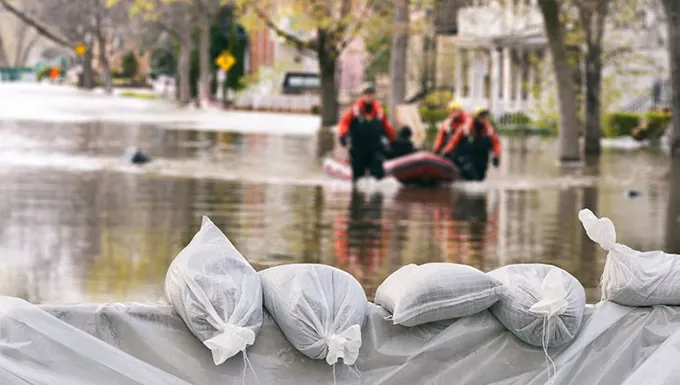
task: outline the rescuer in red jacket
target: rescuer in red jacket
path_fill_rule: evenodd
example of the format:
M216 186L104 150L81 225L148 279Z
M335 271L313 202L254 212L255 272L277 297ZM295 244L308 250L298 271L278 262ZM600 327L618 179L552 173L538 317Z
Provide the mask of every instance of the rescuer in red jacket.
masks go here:
M469 129L457 131L443 152L448 156L452 157L454 162L459 166L463 178L469 180L475 180L480 181L485 179L489 161L489 156L492 152L492 163L494 167L498 167L500 163L501 145L500 141L494 129L489 120L490 116L489 111L485 109L479 109L475 114L473 124Z
M375 87L369 86L364 89L361 97L343 114L338 126L338 133L341 145L345 148L350 140L351 144L349 152L352 169L353 183L364 176L367 170L377 179L382 179L385 174L383 166L385 148L383 144L383 137L387 138L390 143L396 139L394 129L387 119L380 103L375 99Z
M434 145L433 150L435 154L442 152L450 142L454 135L459 130L469 128L472 124L473 118L463 110L462 105L455 101L451 101L448 106L450 113L446 120L443 121L438 132Z

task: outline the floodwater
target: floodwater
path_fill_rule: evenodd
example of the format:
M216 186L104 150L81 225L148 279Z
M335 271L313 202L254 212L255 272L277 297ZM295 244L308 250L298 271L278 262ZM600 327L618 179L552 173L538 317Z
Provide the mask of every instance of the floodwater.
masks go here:
M324 177L320 170L321 157L332 140L326 135L273 135L163 129L144 125L97 123L0 122L0 294L18 296L35 303L99 301L157 301L163 297L163 280L169 263L199 228L202 215L208 215L257 269L287 263L323 263L336 266L356 276L371 297L384 278L403 264L437 261L464 263L488 271L505 264L539 262L555 264L575 275L588 290L589 301L596 301L605 253L585 236L576 214L584 206L615 221L619 241L637 249L680 251L680 174L668 172L668 160L661 152L652 150L625 151L607 150L598 166L559 168L555 163L554 146L550 140L506 138L502 166L484 183L463 183L440 189L400 188L396 182L364 183L353 193L347 184ZM143 168L127 165L120 157L127 146L137 144L158 161ZM638 189L641 195L631 199L625 192L629 189Z

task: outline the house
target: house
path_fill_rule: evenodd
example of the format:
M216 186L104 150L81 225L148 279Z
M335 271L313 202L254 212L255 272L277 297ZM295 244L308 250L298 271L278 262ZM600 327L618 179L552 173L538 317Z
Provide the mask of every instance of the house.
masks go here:
M490 108L497 114L521 112L533 114L554 104L555 88L542 16L536 0L469 0L457 11L457 31L453 56L455 73L453 89L456 96L466 107L481 106ZM639 98L649 99L651 87L668 76L668 61L665 44L665 31L658 7L647 5L640 13L635 26L611 24L607 26L605 49L611 52L626 45L632 52L617 63L605 63L604 75L617 90L606 90L602 94L621 95L605 103L605 107L612 109L624 109Z
M318 62L313 52L301 52L295 47L276 35L272 30L262 28L257 30L250 31L249 63L248 74L258 74L260 82L256 88L263 93L281 93L281 86L285 72L304 72L315 73L319 72ZM364 59L367 52L363 41L358 38L351 42L340 57L337 72L340 96L353 95L358 92L364 81ZM280 17L277 25L284 30L291 31L292 20L288 17Z

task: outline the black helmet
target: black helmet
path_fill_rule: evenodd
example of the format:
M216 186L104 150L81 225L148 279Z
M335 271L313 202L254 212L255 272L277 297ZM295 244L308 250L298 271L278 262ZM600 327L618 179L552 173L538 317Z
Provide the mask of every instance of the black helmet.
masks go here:
M364 86L362 92L363 95L374 94L376 93L376 90L374 86L369 84Z
M399 137L409 139L407 138L411 138L412 134L412 129L408 126L403 126L400 131L399 133Z

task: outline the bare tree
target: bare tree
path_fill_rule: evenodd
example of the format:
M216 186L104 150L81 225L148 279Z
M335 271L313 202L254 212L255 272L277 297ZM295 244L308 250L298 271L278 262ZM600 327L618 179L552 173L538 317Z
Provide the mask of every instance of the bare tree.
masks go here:
M559 160L564 162L580 160L580 156L578 136L578 112L576 95L573 84L573 68L570 64L565 42L565 32L561 17L560 0L537 0L544 18L544 26L552 56L552 62L556 80L560 114L559 129Z
M9 66L9 59L8 59L2 34L0 34L0 66L4 67Z
M215 17L219 12L221 0L192 0L197 14L196 17L198 21L199 37L199 78L198 91L199 99L208 97L210 94L212 78L212 67L210 51L211 41L211 26L215 20Z
M397 105L404 102L406 91L407 55L408 47L409 23L409 0L395 0L395 13L393 29L392 46L389 71L390 79L390 90L388 104L390 117L391 116L393 120L396 116L396 109Z
M23 22L33 28L41 35L65 47L71 48L78 44L84 44L89 48L83 58L83 76L81 85L88 89L94 86L92 67L92 49L96 44L98 48L98 57L102 70L102 76L106 90L110 92L112 88L109 61L109 54L107 50L116 28L124 24L127 13L121 11L122 7L116 6L108 7L106 0L55 0L40 3L40 9L33 14L14 6L7 0L0 0L0 4Z
M575 4L577 8L580 25L584 34L585 50L585 155L598 155L601 151L601 102L604 38L607 18L611 0L578 0Z
M0 24L3 24L4 29L0 29L0 64L6 66L10 66L21 67L25 65L37 42L40 36L30 26L18 19L13 24L10 19L15 19L11 12L7 12L4 6L0 5L0 11L5 11L0 13L0 17L4 19ZM28 14L34 14L40 4L33 0L25 0L15 7ZM1 36L4 32L5 36Z
M269 9L265 10L264 6L258 1L248 1L245 6L250 7L264 23L269 28L281 37L298 48L302 52L312 52L316 54L321 80L321 90L322 124L329 126L335 124L338 120L338 87L336 79L339 58L341 54L348 45L357 35L371 17L374 5L379 0L366 0L362 3L350 0L316 0L312 1L292 0L288 5L311 19L313 34L308 34L304 37L280 27L272 16L273 12Z
M179 54L177 62L178 82L178 100L180 104L185 105L189 104L191 100L191 58L193 47L192 31L196 23L196 13L192 3L181 1L149 0L119 0L108 3L120 4L127 9L130 15L142 20L146 31L146 35L153 35L157 41L162 36L166 36L179 45Z

